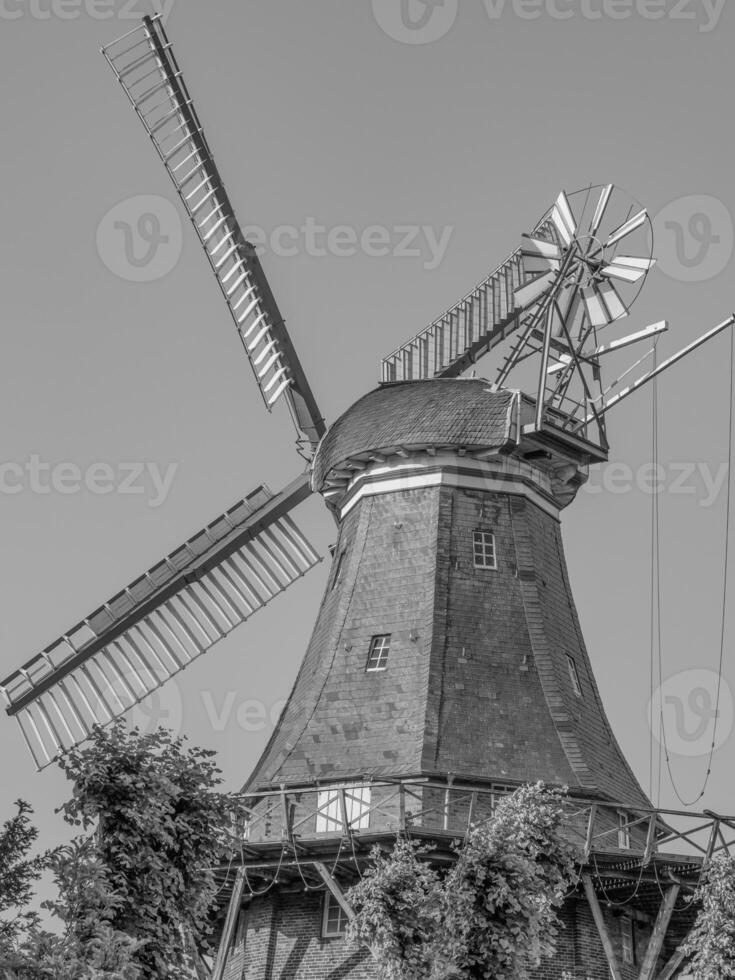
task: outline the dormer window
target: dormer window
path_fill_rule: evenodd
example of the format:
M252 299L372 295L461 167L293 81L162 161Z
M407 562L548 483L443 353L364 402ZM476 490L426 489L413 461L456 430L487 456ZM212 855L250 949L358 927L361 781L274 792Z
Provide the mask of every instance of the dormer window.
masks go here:
M473 536L473 555L475 568L490 569L497 569L497 559L495 537L493 532L485 530L475 530Z

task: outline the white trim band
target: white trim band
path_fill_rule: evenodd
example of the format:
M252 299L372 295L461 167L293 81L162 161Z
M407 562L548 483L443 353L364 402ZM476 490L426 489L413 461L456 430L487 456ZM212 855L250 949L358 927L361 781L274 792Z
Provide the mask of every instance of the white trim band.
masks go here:
M560 508L554 501L550 481L538 469L513 457L498 456L486 461L451 453L431 455L421 453L408 459L402 458L397 462L376 463L357 473L346 489L332 492L335 497L338 493L342 502L339 511L341 521L361 499L369 496L437 486L443 486L524 496L556 520L560 520Z

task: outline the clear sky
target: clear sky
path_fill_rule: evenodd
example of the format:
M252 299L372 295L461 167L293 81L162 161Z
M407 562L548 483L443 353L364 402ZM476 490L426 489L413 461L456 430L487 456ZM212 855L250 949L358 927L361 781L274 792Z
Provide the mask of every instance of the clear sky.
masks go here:
M731 68L735 10L713 2L630 0L447 1L434 10L417 1L377 0L208 0L174 0L166 25L241 221L263 230L268 244L262 258L322 408L329 421L377 382L379 359L464 294L514 248L560 191L613 180L656 214L660 260L629 320L633 329L668 316L672 328L659 349L669 353L732 312L733 150ZM0 0L4 193L0 245L2 292L0 558L0 672L4 675L260 482L278 490L299 471L291 424L283 408L267 417L223 303L191 230L161 198L178 203L158 160L98 48L134 26L146 0ZM660 449L666 492L661 495L663 671L675 773L682 796L696 797L706 768L708 700L719 653L726 492L709 487L727 458L729 337L723 336L666 375L660 386ZM613 727L644 788L649 785L650 501L644 470L651 453L651 398L648 390L617 408L609 423L615 471L597 475L563 518L570 573L590 654ZM243 782L263 745L304 650L327 574L324 564L164 690L155 712L216 751L230 787ZM68 792L58 771L35 774L14 722L0 719L3 816L17 796L30 800L49 845L67 833L52 810ZM728 600L721 736L703 806L733 814L733 602ZM314 498L297 515L323 553L335 537L334 524ZM149 263L135 223L142 213L154 213L159 226L141 225L143 237L168 236ZM348 243L374 225L384 246ZM664 772L661 804L678 803ZM121 250L125 225L131 229L132 252Z

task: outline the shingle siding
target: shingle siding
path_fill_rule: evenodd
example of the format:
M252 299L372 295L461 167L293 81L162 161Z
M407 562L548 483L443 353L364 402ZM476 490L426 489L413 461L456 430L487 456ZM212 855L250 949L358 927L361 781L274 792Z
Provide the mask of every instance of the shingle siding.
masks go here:
M571 598L558 521L521 495L438 487L391 492L364 499L345 517L333 561L344 551L340 580L332 590L331 577L306 656L283 716L249 784L251 789L351 778L450 773L468 778L521 782L540 780L643 806L648 803L617 745L603 711ZM484 527L496 534L497 570L474 567L473 532ZM389 669L374 673L364 671L373 635L391 634ZM575 696L566 657L575 659L584 697Z

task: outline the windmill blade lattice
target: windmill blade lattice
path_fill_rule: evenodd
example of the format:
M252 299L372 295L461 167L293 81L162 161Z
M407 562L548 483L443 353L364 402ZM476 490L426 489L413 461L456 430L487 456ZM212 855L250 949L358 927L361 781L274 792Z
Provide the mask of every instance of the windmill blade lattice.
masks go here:
M106 724L152 693L314 567L321 559L288 513L311 493L305 474L276 496L262 486L215 520L2 682L0 688L8 703L8 713L15 716L38 769L44 768L65 751L87 739L96 725Z
M286 397L298 427L314 448L324 431L323 420L253 246L245 240L211 152L160 17L145 17L141 25L102 50L158 153L194 227L214 273L249 360L265 404L269 411L282 395Z
M526 311L535 305L533 297L526 299L518 293L525 276L523 258L519 247L473 290L441 316L430 323L425 329L395 350L382 361L382 381L389 382L458 376L481 357L501 344L524 324ZM553 231L547 215L536 227L535 235L551 238ZM529 315L535 320L536 314L533 309Z

